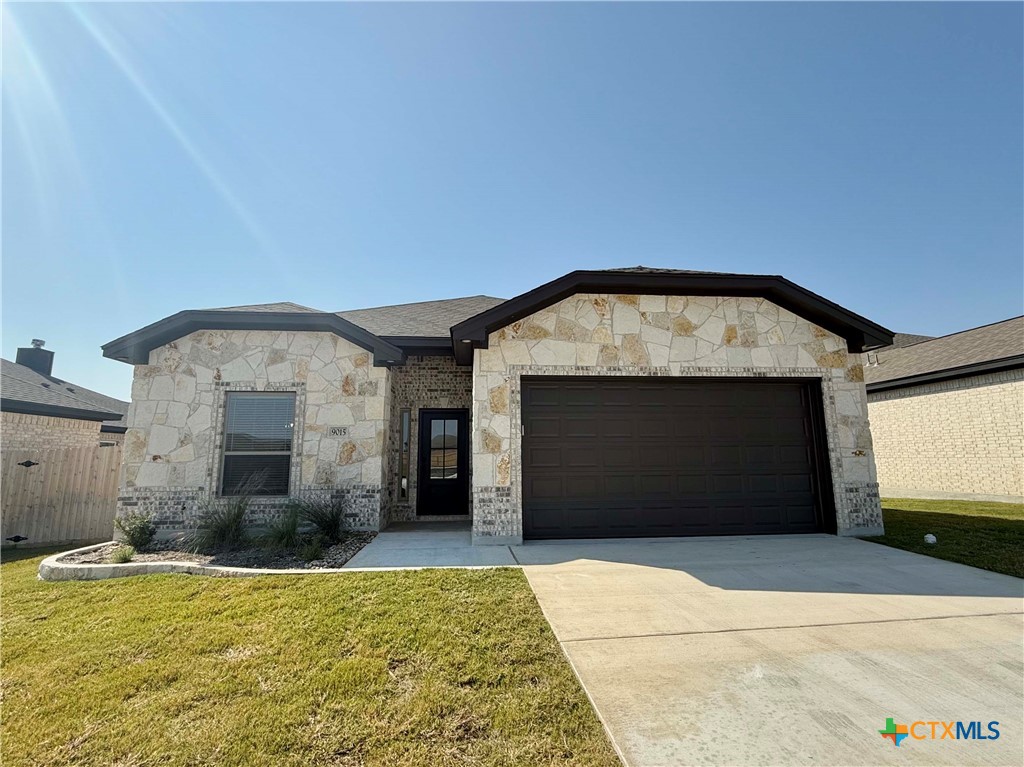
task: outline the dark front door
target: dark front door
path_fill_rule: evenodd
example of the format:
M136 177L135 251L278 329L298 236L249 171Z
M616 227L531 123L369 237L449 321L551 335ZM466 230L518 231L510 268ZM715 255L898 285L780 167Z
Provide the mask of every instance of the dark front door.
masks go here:
M565 379L523 378L523 435L522 446L524 538L560 538L789 533L809 533L835 530L821 421L820 393L812 382L788 380L641 378L583 378Z
M468 411L464 409L422 409L419 415L419 445L417 511L419 515L455 515L468 513L469 484L468 479Z

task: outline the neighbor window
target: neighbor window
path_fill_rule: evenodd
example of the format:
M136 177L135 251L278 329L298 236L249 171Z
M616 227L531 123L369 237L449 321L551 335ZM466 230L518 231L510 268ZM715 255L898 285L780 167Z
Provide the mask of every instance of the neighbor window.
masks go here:
M411 444L411 411L408 409L403 409L400 414L401 443L400 466L400 478L399 497L406 500L409 496L409 475Z
M244 493L259 495L288 495L295 408L295 393L280 393L228 392L226 398L225 437L221 484L221 495L238 495Z

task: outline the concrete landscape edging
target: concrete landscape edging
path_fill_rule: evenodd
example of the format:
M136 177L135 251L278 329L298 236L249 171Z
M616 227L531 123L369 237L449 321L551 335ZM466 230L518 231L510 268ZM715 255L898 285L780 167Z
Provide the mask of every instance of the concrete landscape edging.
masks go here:
M71 554L87 553L108 545L113 542L105 542L58 553L44 559L39 565L38 578L45 581L89 581L141 575L175 573L216 577L250 577L266 575L308 575L431 569L419 566L322 568L308 569L302 568L280 569L209 565L191 562L172 561L158 562L133 562L121 564L90 564L62 562L62 558ZM458 569L490 569L515 565L468 565Z

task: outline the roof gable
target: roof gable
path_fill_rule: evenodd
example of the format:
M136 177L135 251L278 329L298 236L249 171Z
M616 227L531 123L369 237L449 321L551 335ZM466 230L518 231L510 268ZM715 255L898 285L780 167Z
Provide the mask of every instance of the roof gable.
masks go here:
M591 271L575 271L489 309L454 326L451 331L457 360L465 365L472 361L472 348L487 348L489 334L572 295L580 293L607 293L663 295L753 296L765 298L846 339L849 351L858 352L892 343L893 332L777 275L751 275L650 268L641 267Z
M146 364L152 350L199 330L270 330L324 332L333 333L371 352L376 366L384 366L401 362L404 356L398 347L335 314L312 311L264 311L261 304L254 311L244 306L219 310L186 310L161 320L134 332L121 337L102 346L103 356L136 365Z

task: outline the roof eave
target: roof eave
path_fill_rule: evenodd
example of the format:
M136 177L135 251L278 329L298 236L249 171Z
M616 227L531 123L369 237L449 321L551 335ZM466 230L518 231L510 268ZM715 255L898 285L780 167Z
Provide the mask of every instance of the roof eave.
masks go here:
M950 380L988 373L992 373L1024 367L1024 355L1016 355L1009 357L986 361L882 381L868 382L866 387L868 394L878 392Z
M451 332L453 346L457 361L464 365L472 362L472 348L487 348L489 334L574 294L590 292L613 292L627 294L745 296L763 297L845 338L849 351L860 352L891 344L893 332L777 275L759 275L634 273L578 270L543 285L453 326Z
M3 398L0 402L0 411L21 414L64 418L102 422L112 420L118 420L123 417L123 413L118 413L71 407Z
M372 352L374 366L390 366L404 361L404 353L397 346L334 314L329 313L267 312L228 312L216 310L186 310L102 345L103 356L134 365L148 364L149 352L198 330L266 330L330 332Z

